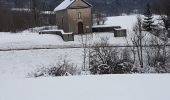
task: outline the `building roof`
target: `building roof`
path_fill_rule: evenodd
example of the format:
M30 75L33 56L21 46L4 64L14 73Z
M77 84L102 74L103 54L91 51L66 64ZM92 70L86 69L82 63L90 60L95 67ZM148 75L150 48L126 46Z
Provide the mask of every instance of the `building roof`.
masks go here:
M64 0L61 4L54 9L54 11L58 11L66 9L74 2L77 0ZM92 6L92 5L87 2L88 1L83 0L81 0L87 4L87 5Z
M58 11L63 10L70 6L75 0L64 0L61 4L54 9L54 11Z

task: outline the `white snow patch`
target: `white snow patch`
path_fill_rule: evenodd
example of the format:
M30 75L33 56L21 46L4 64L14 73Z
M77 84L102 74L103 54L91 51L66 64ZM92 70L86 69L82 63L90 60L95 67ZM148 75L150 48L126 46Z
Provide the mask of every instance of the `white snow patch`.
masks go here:
M128 29L132 29L137 20L135 19L137 19L137 15L131 15L127 16L121 16L107 17L108 20L105 22L105 26L121 26L121 28Z
M0 100L170 100L170 86L169 88L170 80L170 76L169 74L159 75L154 74L152 75L112 75L96 76L92 76L70 77L48 78L27 79L11 80L0 80Z
M135 15L117 16L107 17L107 19L104 25L96 25L96 24L92 27L106 27L119 26L124 29L131 30L133 29L133 27L137 21L137 16L139 16L135 14ZM156 24L160 23L160 16L156 15L153 15L153 19L155 23ZM140 14L141 18L142 18L145 16L141 15Z

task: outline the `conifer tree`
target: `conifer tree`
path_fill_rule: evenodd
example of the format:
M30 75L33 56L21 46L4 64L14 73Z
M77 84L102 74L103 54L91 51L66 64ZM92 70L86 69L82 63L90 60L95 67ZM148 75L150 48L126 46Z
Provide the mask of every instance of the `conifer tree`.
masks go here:
M143 25L142 25L144 30L146 31L150 31L149 32L153 30L154 27L153 22L154 24L153 17L151 9L150 4L147 4L144 12L144 16Z

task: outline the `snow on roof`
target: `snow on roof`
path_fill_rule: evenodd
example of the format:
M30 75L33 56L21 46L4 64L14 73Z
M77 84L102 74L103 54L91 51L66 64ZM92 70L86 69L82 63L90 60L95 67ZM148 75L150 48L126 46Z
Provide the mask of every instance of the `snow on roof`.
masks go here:
M119 30L117 31L121 30L119 31L124 30L125 30L127 29L118 28L114 30Z
M70 32L66 33L61 33L64 35L68 35L73 34L73 32Z
M75 0L64 0L61 4L54 9L54 11L58 11L66 9L66 8L72 4Z
M121 26L108 25L104 24L106 25L93 25L92 28L109 28L107 27L111 28L109 27L116 28L121 28Z
M64 35L69 34L73 34L73 32L66 33L61 29L53 29L51 30L43 30L40 32L62 32L60 33Z
M95 25L93 26L92 27L92 28L96 28L107 27L113 27L113 25Z

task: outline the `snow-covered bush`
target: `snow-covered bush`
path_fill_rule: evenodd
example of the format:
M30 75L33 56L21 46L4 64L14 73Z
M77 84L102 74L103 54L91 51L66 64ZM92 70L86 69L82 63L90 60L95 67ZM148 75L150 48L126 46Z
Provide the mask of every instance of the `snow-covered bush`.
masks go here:
M55 66L46 68L47 67L38 68L35 72L31 73L28 74L28 77L46 77L50 76L54 77L59 76L69 76L76 75L80 74L80 71L74 64L70 63L66 60L63 60L65 61L59 63Z
M116 65L113 72L115 74L127 74L135 72L131 69L133 69L133 63L129 62L123 62L121 63Z
M147 62L146 62L148 67L150 67L154 68L155 71L153 72L158 73L167 73L169 68L168 67L167 65L170 63L170 56L168 46L167 48L168 41L164 40L165 41L160 42L155 38L151 38L149 42L150 42L151 46L146 48L145 49L146 54L147 54L146 58Z
M101 38L101 39L100 43L96 43L96 44L92 50L90 54L90 72L93 74L118 74L131 73L133 68L133 61L131 59L129 52L127 50L123 50L122 55L121 57L120 54L121 53L119 49L117 48L115 48L109 47L108 40L108 38Z

